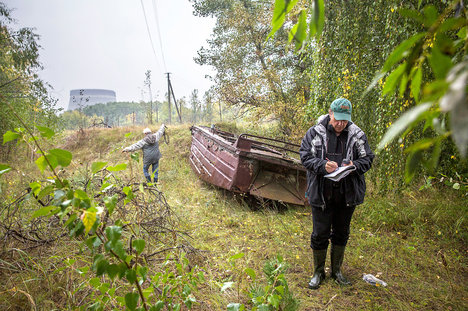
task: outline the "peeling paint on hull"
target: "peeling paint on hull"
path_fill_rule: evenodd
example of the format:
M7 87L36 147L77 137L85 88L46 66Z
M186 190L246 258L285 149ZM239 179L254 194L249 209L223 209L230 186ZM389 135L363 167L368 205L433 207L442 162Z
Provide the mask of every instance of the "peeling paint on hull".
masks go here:
M213 128L195 126L191 127L192 137L190 156L190 164L194 172L203 180L218 187L239 193L249 194L262 198L300 205L306 204L305 194L306 186L306 171L299 160L286 155L286 151L297 153L300 146L286 142L282 142L269 138L245 134L237 136L231 133L221 131Z

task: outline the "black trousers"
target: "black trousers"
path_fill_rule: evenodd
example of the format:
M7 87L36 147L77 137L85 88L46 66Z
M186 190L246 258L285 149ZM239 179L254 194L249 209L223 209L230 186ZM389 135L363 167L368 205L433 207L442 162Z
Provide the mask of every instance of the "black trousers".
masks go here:
M351 219L355 209L355 206L347 206L343 194L339 193L339 191L333 191L333 194L330 199L326 201L326 206L324 210L319 207L312 207L313 227L313 231L311 237L311 248L314 250L322 250L328 248L329 240L335 245L345 246L349 238Z

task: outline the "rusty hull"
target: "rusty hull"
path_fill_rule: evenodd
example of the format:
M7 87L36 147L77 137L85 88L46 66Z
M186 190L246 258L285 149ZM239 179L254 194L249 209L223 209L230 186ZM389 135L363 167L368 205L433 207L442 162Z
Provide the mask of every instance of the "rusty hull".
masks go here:
M219 187L235 192L249 194L263 198L301 205L306 204L305 194L306 186L306 171L299 160L286 155L286 151L292 151L296 153L299 147L293 144L281 142L285 147L275 146L279 141L267 138L245 134L236 137L234 134L207 127L191 126L192 140L190 156L190 163L193 170L202 180Z

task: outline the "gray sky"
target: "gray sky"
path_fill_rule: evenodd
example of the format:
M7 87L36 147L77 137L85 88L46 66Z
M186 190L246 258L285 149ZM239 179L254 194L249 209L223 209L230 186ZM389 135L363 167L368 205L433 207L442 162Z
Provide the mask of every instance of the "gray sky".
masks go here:
M58 106L67 109L69 100L69 92L73 89L93 88L110 89L116 91L117 101L132 101L149 100L148 88L144 86L145 72L151 69L153 100L163 100L167 89L166 72L171 72L171 82L177 99L184 96L188 99L193 89L198 89L200 98L210 85L209 80L205 78L205 74L212 74L211 68L195 64L193 59L209 37L214 23L213 19L196 17L192 15L193 10L189 0L3 0L10 9L15 9L11 15L19 22L14 27L34 27L36 32L40 37L40 60L45 69L39 73L42 79L53 86L52 96L59 100ZM145 21L141 2L143 2L154 48L153 52ZM159 32L156 24L159 20Z

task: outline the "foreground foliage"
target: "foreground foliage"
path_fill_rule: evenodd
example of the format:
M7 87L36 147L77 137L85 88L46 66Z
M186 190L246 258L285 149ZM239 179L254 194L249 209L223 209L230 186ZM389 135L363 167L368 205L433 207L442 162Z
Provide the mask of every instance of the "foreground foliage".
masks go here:
M126 162L108 166L108 162L97 161L86 167L84 182L69 180L63 172L72 162L72 153L66 150L57 148L45 150L39 142L40 137L35 137L29 127L19 118L25 127L5 133L3 142L7 143L12 140L23 141L33 141L39 151L38 158L35 162L42 174L46 173L52 176L30 182L27 195L22 195L2 207L6 216L2 222L4 243L11 247L15 240L30 247L36 247L58 241L66 236L63 232L68 232L71 242L82 241L78 246L86 249L88 265L80 265L73 267L77 260L73 255L65 262L68 268L72 268L86 280L74 292L79 292L89 288L95 289L86 298L90 310L101 310L116 306L125 307L129 310L180 310L182 305L189 309L196 300L192 293L204 279L197 266L190 267L184 252L194 252L190 245L179 244L177 237L182 234L175 226L171 210L161 192L151 185L124 182L117 174L127 168ZM168 253L160 271L150 269L154 256ZM51 129L37 126L42 138L51 139L55 134ZM28 204L35 210L31 215L25 215L22 208ZM12 169L7 165L2 165L0 175L7 173Z

